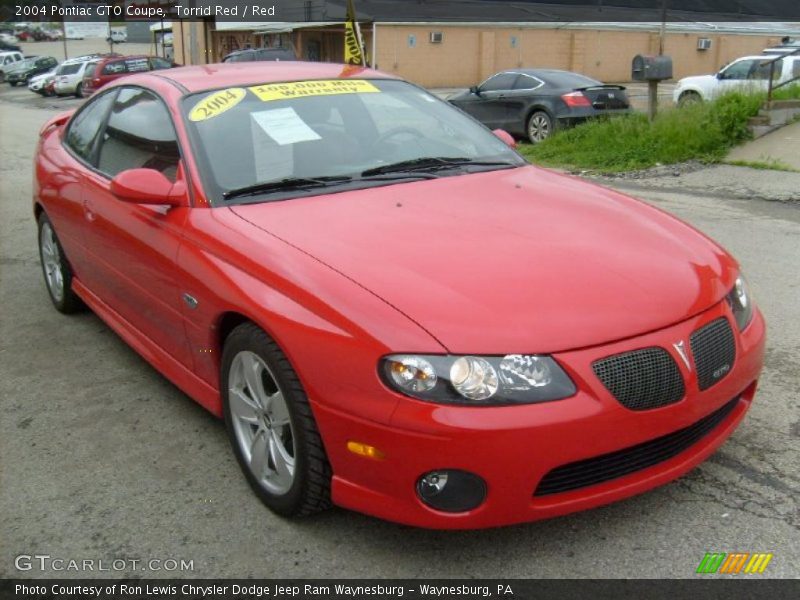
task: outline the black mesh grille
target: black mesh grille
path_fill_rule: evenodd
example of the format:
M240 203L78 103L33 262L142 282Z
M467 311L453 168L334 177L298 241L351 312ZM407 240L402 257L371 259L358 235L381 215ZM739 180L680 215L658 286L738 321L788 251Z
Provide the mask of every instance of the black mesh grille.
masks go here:
M658 464L676 456L693 445L710 432L726 418L735 407L739 399L737 397L710 415L685 428L653 440L626 449L561 466L551 471L542 479L534 492L534 497L560 493L597 484L624 476Z
M663 348L653 347L620 354L596 361L592 365L595 373L612 395L624 406L633 410L646 410L671 404L680 401L685 392L684 381L674 360Z
M695 331L690 338L690 344L697 372L699 390L704 390L710 387L725 377L732 369L735 358L735 344L734 335L728 320L722 317Z

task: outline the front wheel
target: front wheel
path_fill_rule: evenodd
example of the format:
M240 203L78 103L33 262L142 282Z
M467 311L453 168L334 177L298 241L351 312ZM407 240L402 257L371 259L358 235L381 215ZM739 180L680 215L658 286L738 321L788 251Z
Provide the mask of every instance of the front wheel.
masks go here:
M79 311L83 305L80 299L73 291L71 287L73 273L51 223L43 212L38 219L39 239L39 252L46 286L54 306L60 313L69 314Z
M221 390L226 427L234 453L251 487L265 505L282 516L306 516L330 507L331 469L307 398L298 377L276 343L262 330L252 323L246 323L236 328L227 338L222 355Z
M678 102L678 106L681 108L692 105L699 104L702 100L701 96L695 92L684 92L679 98Z
M541 142L550 137L554 129L554 124L553 120L547 112L543 111L535 111L529 118L527 126L527 134L530 141L534 144Z

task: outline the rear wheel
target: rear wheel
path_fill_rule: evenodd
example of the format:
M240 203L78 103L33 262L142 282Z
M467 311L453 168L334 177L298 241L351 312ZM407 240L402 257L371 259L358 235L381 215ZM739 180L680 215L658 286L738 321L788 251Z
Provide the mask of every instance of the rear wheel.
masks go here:
M83 92L82 83L78 83L75 90L75 95L78 99L83 97Z
M702 102L702 97L696 92L690 91L688 92L684 92L679 98L678 102L678 106L682 108L683 107L693 105Z
M330 507L331 469L307 398L298 377L276 343L255 324L245 323L236 328L226 339L222 357L221 389L226 426L233 451L252 489L269 508L282 516L306 516Z
M13 81L9 81L10 86L12 87L16 87L17 83L18 82Z
M528 120L527 128L526 129L529 140L534 144L538 143L550 137L554 129L554 124L553 120L547 112L539 110L532 113Z
M71 288L73 273L50 221L43 212L38 219L40 257L46 286L53 304L58 311L67 314L76 312L84 306L81 301Z

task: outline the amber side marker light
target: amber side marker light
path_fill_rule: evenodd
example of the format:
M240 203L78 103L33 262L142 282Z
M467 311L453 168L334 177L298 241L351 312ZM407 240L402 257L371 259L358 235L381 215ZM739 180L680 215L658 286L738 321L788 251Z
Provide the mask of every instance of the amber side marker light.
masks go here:
M384 460L386 455L380 450L373 446L359 442L353 441L347 441L347 449L352 453L376 460Z

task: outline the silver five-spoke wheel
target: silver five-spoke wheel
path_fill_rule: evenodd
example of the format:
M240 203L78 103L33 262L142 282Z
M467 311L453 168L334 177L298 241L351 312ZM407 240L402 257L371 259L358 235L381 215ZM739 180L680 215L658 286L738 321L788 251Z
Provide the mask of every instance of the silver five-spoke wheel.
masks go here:
M528 123L528 137L532 143L538 143L548 138L552 132L552 121L550 117L546 112L538 111L531 116Z
M252 474L261 486L275 495L285 494L291 489L295 476L295 437L285 396L269 367L256 353L241 350L233 359L230 369L228 397L234 431L242 454Z
M62 269L61 257L58 245L52 228L50 224L46 222L41 226L40 239L40 245L43 268L48 289L56 303L62 302L64 297L64 275Z

